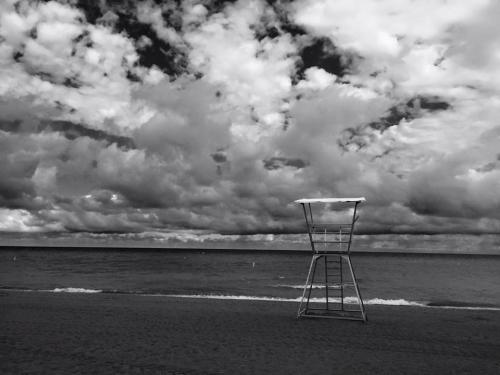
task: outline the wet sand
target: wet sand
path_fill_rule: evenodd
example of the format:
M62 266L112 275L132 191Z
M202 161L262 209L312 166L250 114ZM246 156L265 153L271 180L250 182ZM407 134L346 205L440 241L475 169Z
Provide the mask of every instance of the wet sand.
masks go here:
M297 304L284 302L246 301L186 299L132 295L77 294L1 291L0 296L0 374L282 374L500 374L500 312L410 307L368 306L369 323L323 319L295 319Z

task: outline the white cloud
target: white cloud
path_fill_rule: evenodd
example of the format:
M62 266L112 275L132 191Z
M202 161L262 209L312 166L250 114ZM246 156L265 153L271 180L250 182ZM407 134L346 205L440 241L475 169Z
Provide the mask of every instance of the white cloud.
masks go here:
M162 16L162 11L168 10L175 11L175 8L168 3L163 4L163 7L158 6L149 1L137 4L137 17L140 22L151 24L157 35L168 42L173 45L184 47L184 43L181 37L174 28L166 24Z
M305 89L317 89L321 90L326 88L335 82L336 76L333 74L331 74L320 68L315 67L311 67L306 70L304 74L306 79L299 82L297 86L298 89L304 88Z
M318 35L328 37L339 47L359 55L365 60L358 63L356 74L362 75L363 85L373 81L384 81L388 79L397 84L396 91L399 95L410 95L424 92L439 88L441 95L449 93L442 91L443 87L449 90L464 80L462 71L457 71L446 59L449 55L449 51L462 45L464 40L454 40L458 30L472 20L484 18L482 13L487 9L488 1L468 2L422 1L417 2L385 0L376 2L372 1L355 2L343 1L302 1L294 5L294 17L297 22ZM384 94L394 94L393 87L384 85ZM373 80L367 76L375 71L379 75Z
M45 223L28 211L23 209L10 209L0 208L0 232L39 232L53 230L60 230L61 226L57 223L49 224Z
M468 19L488 4L487 0L471 2L423 1L418 2L394 0L370 1L371 0L352 2L347 0L335 2L306 0L295 3L295 20L299 23L322 35L330 36L337 44L343 48L353 49L364 56L386 58L396 57L406 49L409 43L413 44L417 41L443 38L445 32L454 24Z
M187 73L168 77L157 67L147 68L139 66L144 48L158 42L144 38L134 41L111 20L93 26L76 7L56 2L22 2L17 12L13 1L2 2L0 17L0 162L4 166L0 192L2 231L57 230L153 233L160 239L216 241L220 233L284 232L300 226L300 210L288 203L301 196L364 195L370 200L364 212L363 228L370 231L496 231L499 227L498 172L500 59L496 13L498 5L481 1L468 3L386 1L355 3L344 1L304 1L278 6L255 0L226 4L215 14L207 3L184 2L181 6L144 1L127 10L128 14L149 25L159 38L188 57ZM332 75L326 67L307 66L299 83L295 81L302 48L317 38L331 38L346 72ZM286 32L282 13L286 13L313 35L298 37ZM55 120L67 120L68 131L40 125ZM350 134L358 139L358 144L338 146ZM162 13L168 9L176 24L169 24ZM134 83L129 79L131 74L142 79ZM273 37L265 34L274 27ZM116 140L118 134L129 137Z
M289 98L292 89L290 76L294 68L295 59L293 55L297 50L288 34L273 39L265 38L258 42L255 36L255 30L268 10L262 1L241 1L226 7L223 13L216 13L200 26L186 33L185 37L192 47L190 54L191 65L206 74L206 80L215 85L220 85L222 93L225 97L228 108L232 113L234 125L232 131L236 137L255 140L267 132L275 130L268 125L275 125L277 121L269 121L262 128L251 129L252 121L250 111L259 119L279 115L283 99Z
M115 34L109 29L99 26L85 24L81 21L82 13L74 8L54 2L25 4L22 14L17 13L12 5L4 5L0 34L5 40L1 48L0 73L1 77L0 92L4 98L36 97L37 102L54 105L60 103L74 110L70 113L64 113L60 117L87 124L96 128L108 128L112 122L114 132L126 132L141 125L147 118L148 107L143 104L130 101L133 85L126 77L128 70L133 70L138 57L131 41L121 34ZM14 54L19 54L18 63L11 58Z

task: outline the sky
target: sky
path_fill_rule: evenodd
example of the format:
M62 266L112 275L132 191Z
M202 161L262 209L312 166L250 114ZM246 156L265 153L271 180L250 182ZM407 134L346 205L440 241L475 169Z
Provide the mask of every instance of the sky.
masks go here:
M360 233L500 233L500 23L500 3L496 1L325 0L281 1L121 1L103 0L0 1L0 242L20 238L61 238L74 243L90 237L103 241L206 241L248 237L271 241L274 235L303 233L302 212L292 201L306 197L366 197L359 226Z

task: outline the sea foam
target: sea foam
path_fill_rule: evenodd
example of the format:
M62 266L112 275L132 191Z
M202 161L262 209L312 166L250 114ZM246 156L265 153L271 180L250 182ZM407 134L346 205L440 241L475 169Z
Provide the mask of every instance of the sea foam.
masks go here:
M288 298L264 296L230 295L200 294L167 294L155 293L112 291L107 291L92 289L70 287L62 288L57 288L50 290L40 290L17 288L11 288L1 287L0 291L37 292L66 293L83 293L92 294L103 293L134 294L140 296L176 298L209 299L222 300L237 300L260 301L287 302L294 302L296 303L301 301L301 297L293 298ZM439 309L474 310L500 311L500 307L493 306L455 305L451 302L449 305L443 304L432 304L434 303L413 301L402 299L393 299L374 298L362 300L365 305L405 306L409 306ZM357 297L344 297L344 304L357 304ZM310 298L310 303L326 303L326 298ZM329 303L340 303L340 298L329 298Z
M67 288L56 288L52 290L48 290L51 292L60 293L102 293L102 290L89 289L81 288L77 288L69 287Z
M246 300L265 301L294 302L300 302L301 297L293 298L269 297L265 296L255 296L233 295L221 295L201 294L197 295L183 294L171 294L166 296L170 297L185 298L212 299ZM371 305L381 305L404 306L418 306L425 307L427 304L414 301L408 301L404 299L390 299L372 298L374 299L363 300L364 304ZM344 297L344 304L357 304L358 302L356 297ZM326 303L326 298L310 298L310 303ZM329 298L329 303L340 303L340 298Z

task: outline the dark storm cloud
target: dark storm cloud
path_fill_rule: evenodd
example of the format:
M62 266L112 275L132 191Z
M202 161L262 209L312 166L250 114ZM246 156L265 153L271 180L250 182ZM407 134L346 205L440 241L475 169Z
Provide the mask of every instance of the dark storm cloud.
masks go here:
M140 232L155 223L150 214L144 215L133 208L123 195L106 189L96 189L83 196L75 198L71 198L57 197L56 201L60 210L41 211L40 216L48 220L61 223L66 230L73 232L121 233Z
M83 86L83 84L81 80L76 76L72 76L74 77L66 77L62 83L64 86L74 88L79 88Z
M375 132L382 133L391 127L399 125L403 120L407 121L411 121L417 118L424 116L429 113L443 111L451 109L451 105L446 101L436 96L425 96L421 95L410 99L404 103L400 103L389 108L384 116L375 121L353 128L348 128L343 131L341 136L338 140L338 144L345 152L352 149L357 150L364 148L377 138Z
M5 132L16 132L20 131L21 127L21 120L1 120L0 118L0 130L4 131Z
M126 150L136 148L135 142L132 138L110 134L102 130L93 129L80 124L73 123L69 121L41 120L38 125L33 126L33 123L23 126L23 122L20 120L7 120L1 121L0 119L0 130L11 133L16 133L20 132L29 133L34 133L51 131L60 133L69 140L73 140L79 137L87 137L99 141L105 141L108 145L112 144L116 144L117 146Z
M452 106L449 103L435 96L416 96L418 97L412 98L405 103L399 104L390 108L389 109L387 114L376 121L369 123L367 126L375 130L384 131L389 127L398 125L403 120L409 121L422 116L427 112L432 112L446 110Z
M447 102L436 96L418 96L415 98L411 99L407 102L407 106L411 108L418 108L432 112L437 111L446 110L450 109L451 105Z
M417 214L425 216L430 216L454 218L480 219L486 215L490 217L500 218L500 202L497 198L495 203L490 202L487 204L471 194L468 190L468 184L464 183L458 183L447 180L431 184L420 182L411 188L410 199L407 204L410 209Z
M33 199L35 195L34 186L30 178L22 177L5 177L0 179L0 206L8 208L34 208Z
M286 167L291 167L297 169L301 169L306 167L309 165L307 161L297 158L273 157L268 159L263 160L264 167L268 170L274 170Z
M500 219L500 198L497 193L500 173L497 162L490 162L475 168L464 168L462 162L466 160L468 164L476 164L475 159L479 156L476 151L471 149L468 153L443 158L441 163L421 169L412 174L409 181L408 207L414 212L421 215L442 217L476 219L487 217ZM492 154L492 149L484 152ZM481 154L480 159L485 157ZM489 145L485 144L487 150Z
M227 160L227 154L222 151L217 151L217 152L210 155L215 162L218 163L225 163Z
M478 172L490 172L500 168L500 164L497 159L497 161L489 162L479 167L478 167L474 169Z
M49 222L54 222L61 223L63 230L73 232L89 232L106 234L109 233L129 233L140 232L144 230L144 226L129 219L127 215L107 215L99 212L78 210L70 211L42 211L39 215L40 218Z
M42 121L38 127L38 131L45 131L50 130L62 133L67 139L72 140L81 137L88 137L92 139L100 141L102 140L109 144L116 144L117 146L126 150L137 148L132 138L110 134L102 130L91 129L80 124L76 124L68 121Z
M237 2L236 0L203 0L199 2L204 5L208 12L208 16L211 16L215 14L223 11L226 7L226 6L231 5Z
M71 88L75 88L77 89L83 86L83 82L79 79L77 75L69 77L63 77L53 74L41 71L32 71L31 74L40 78L41 80L52 84L61 85Z
M0 149L0 162L0 169L1 173L0 180L0 207L5 207L13 209L19 208L26 209L36 209L38 205L33 201L36 197L35 187L32 178L38 165L38 161L30 156L28 152L20 153L9 152L8 137L0 132Z

